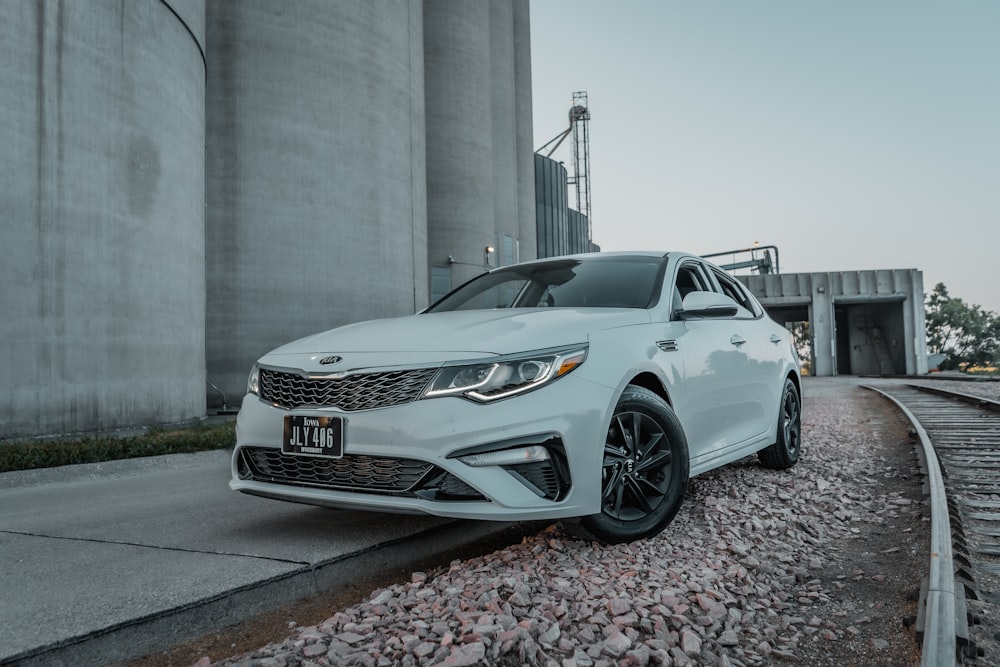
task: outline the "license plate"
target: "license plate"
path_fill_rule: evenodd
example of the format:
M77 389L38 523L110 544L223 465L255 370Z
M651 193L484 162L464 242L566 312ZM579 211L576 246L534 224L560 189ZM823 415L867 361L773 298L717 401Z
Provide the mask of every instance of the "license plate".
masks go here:
M284 417L284 432L281 452L288 454L332 458L339 458L343 456L343 440L344 428L343 419L339 417L296 415L289 415Z

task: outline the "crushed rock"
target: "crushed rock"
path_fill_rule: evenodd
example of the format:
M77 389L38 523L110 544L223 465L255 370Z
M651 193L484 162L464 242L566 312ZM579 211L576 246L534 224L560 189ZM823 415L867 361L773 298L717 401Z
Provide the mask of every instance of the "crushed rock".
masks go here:
M913 447L896 415L862 389L811 398L807 386L804 407L802 460L790 471L767 470L752 457L692 479L685 502L673 523L660 536L630 544L606 545L579 540L559 523L510 547L431 571L413 573L408 581L373 591L366 602L339 611L314 627L289 627L289 639L211 663L218 666L359 665L376 667L431 665L539 665L561 667L805 664L816 665L919 665L919 646L912 626L920 578L926 576L928 519Z

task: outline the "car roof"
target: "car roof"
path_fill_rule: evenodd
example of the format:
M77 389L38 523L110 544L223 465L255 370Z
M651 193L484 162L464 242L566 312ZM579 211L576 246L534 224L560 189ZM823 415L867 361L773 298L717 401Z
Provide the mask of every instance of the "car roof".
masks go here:
M674 256L689 255L689 253L653 251L602 251L600 252L582 253L547 257L530 260L526 260L517 264L522 265L547 262L570 259L583 261L619 257L646 257L659 260Z

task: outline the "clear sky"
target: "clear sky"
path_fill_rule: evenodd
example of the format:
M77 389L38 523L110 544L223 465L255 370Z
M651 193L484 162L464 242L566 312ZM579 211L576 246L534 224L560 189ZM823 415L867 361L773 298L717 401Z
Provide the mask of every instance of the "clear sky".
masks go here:
M573 91L587 91L591 110L590 141L593 240L605 250L647 249L682 250L703 254L762 244L779 246L782 273L903 268L922 269L925 293L943 281L952 295L1000 313L1000 0L531 0L533 123L536 150L567 127ZM572 173L572 144L568 139L552 157L566 162Z

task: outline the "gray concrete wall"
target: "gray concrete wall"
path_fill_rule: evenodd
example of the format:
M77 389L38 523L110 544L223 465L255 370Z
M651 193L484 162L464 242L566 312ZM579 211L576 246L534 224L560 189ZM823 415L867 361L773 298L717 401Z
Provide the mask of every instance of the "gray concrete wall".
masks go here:
M0 2L0 142L5 148L0 164L0 210L4 211L0 255L4 288L0 297L0 438L101 430L190 419L205 415L204 120L203 1L189 0L169 4L155 0L125 2Z
M426 305L428 291L424 128L423 29L422 4L401 0L380 2L311 0L285 3L260 0L208 3L208 235L209 269L207 348L209 378L232 400L242 396L250 364L269 349L292 339L353 321L412 313Z

